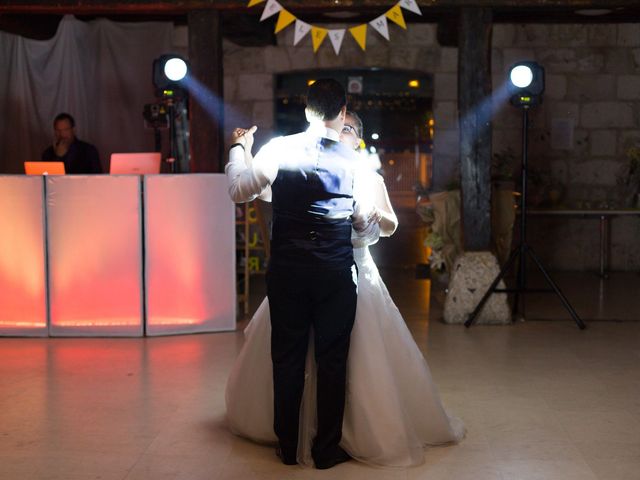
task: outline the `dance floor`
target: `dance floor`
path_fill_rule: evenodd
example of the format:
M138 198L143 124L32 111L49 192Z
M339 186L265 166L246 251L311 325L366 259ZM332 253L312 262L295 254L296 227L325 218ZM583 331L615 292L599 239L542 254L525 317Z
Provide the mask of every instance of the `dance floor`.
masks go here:
M378 469L351 462L323 471L281 465L271 448L254 444L229 434L224 421L224 385L231 365L242 343L242 332L150 338L101 339L55 338L40 339L0 338L0 476L3 480L172 479L196 480L261 479L428 479L432 480L595 479L637 480L640 467L640 322L591 321L586 331L580 331L560 313L557 318L498 327L476 326L470 329L440 323L442 292L434 289L429 307L428 281L414 279L412 270L388 268L382 272L417 341L424 352L447 407L465 420L469 436L459 445L428 449L425 465L407 469ZM626 274L617 280L631 301L640 286L637 274ZM255 300L259 299L259 281L256 277Z
M401 267L417 260L409 248L397 248L398 243L419 233L409 228L376 249L385 281L429 363L446 407L465 421L469 434L460 445L428 449L424 465L406 469L378 469L351 461L327 471L281 465L272 449L230 435L225 425L224 389L229 370L243 342L242 321L237 332L150 338L46 338L42 339L0 338L0 479L5 480L247 480L327 479L356 480L638 480L640 467L640 276L636 273L614 274L602 284L592 273L558 274L558 280L589 328L580 332L554 297L533 296L528 301L527 320L507 326L476 326L469 328L441 323L444 290L426 280L415 280L414 269ZM261 277L254 277L252 309L256 308L263 291Z

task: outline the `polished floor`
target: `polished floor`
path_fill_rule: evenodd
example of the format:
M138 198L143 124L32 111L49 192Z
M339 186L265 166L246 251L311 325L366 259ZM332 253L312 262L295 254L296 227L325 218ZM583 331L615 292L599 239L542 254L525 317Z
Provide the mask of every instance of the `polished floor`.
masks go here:
M383 262L382 275L428 361L446 406L465 421L469 434L460 445L428 449L424 465L406 469L378 469L352 462L324 471L280 464L272 449L231 436L225 425L224 388L228 372L243 342L240 322L236 332L139 339L44 339L0 338L0 480L249 480L253 479L510 480L640 480L640 276L636 273L613 274L604 284L590 273L556 275L588 327L581 332L556 301L534 296L528 301L526 319L509 326L475 326L469 329L441 323L444 290L426 280L416 280L414 269ZM255 277L252 310L261 298L261 278ZM407 248L397 254L406 256Z

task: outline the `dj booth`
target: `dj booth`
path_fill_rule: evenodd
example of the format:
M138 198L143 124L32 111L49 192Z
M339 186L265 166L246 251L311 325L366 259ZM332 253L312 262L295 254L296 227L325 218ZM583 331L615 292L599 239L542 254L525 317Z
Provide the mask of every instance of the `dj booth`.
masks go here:
M234 206L228 196L226 177L221 174L178 175L0 176L0 336L137 336L234 330L236 321L235 228Z

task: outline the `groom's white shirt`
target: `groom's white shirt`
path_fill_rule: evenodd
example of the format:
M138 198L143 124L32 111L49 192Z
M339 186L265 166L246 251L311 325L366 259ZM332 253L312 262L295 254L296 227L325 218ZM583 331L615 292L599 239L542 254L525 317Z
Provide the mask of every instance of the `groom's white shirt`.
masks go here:
M281 150L283 146L279 140L286 137L279 137L269 142L261 148L248 166L243 148L237 147L232 148L229 153L229 161L224 169L229 183L229 193L233 201L239 203L251 201L259 197L270 202L270 186L276 180L281 160L286 153ZM372 235L380 228L377 223L366 223L371 211L363 211L366 207L355 198L354 211L351 216L354 227L361 235ZM338 132L323 125L311 125L305 133L315 138L323 137L338 142L340 137ZM358 191L357 184L359 176L354 173L354 191ZM338 215L332 218L340 218Z

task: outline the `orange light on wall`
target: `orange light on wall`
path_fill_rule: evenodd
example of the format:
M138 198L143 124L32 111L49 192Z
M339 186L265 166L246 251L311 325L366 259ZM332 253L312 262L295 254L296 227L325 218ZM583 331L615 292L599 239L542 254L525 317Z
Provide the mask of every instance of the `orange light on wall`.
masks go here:
M47 335L45 260L43 192L44 184L41 176L0 176L0 335L16 335L43 336Z
M174 175L148 176L144 178L145 206L145 243L146 263L145 268L146 290L147 335L210 331L233 330L236 324L235 259L235 208L228 195L226 176L221 174L199 174L195 175Z
M51 335L95 335L128 336L143 335L142 301L142 256L140 178L136 176L116 176L64 176L47 178L47 209Z

